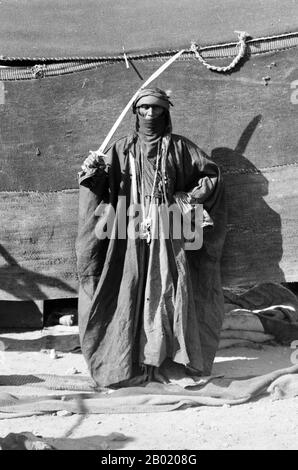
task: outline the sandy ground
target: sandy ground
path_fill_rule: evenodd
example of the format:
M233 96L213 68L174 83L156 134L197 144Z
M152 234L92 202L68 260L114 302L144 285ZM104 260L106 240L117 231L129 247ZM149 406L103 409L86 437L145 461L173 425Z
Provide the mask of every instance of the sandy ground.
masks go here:
M81 419L78 415L60 416L55 414L0 420L0 438L11 432L30 432L43 438L58 449L106 449L136 450L141 449L154 450L163 449L167 450L236 449L276 449L291 450L298 449L297 437L298 433L298 397L275 401L267 396L245 404L230 407L226 405L219 407L202 406L176 411L157 413L124 414L106 415L89 415ZM212 374L223 374L227 377L234 377L258 375L292 365L291 360L292 349L288 347L266 345L259 349L235 348L218 351ZM58 359L52 359L49 354L38 351L23 352L19 351L6 351L0 363L0 374L27 374L40 373L66 375L70 373L70 369L75 367L81 375L88 375L86 364L80 353L59 353ZM46 331L16 333L12 336L20 340L40 337ZM75 333L77 327L63 327L63 332ZM119 436L112 433L121 433Z

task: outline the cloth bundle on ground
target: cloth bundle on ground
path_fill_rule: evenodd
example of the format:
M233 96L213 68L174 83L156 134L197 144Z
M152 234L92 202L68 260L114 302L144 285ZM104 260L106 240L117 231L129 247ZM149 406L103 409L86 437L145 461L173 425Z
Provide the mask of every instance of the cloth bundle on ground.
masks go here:
M123 388L115 391L90 392L91 385L90 380L83 377L74 378L77 386L81 380L81 389L86 389L87 393L74 393L66 395L57 394L53 395L38 395L35 390L35 396L16 396L16 379L11 383L10 376L0 376L0 419L4 419L49 413L65 410L71 413L84 414L140 413L172 411L182 408L202 405L209 406L235 405L244 403L259 396L270 395L275 399L298 396L298 364L291 367L271 372L261 376L250 378L234 379L215 377L202 378L201 383L195 389L185 390L179 386L172 384L168 385L150 382L145 386ZM45 375L41 376L31 376L31 383L34 386L38 385L45 388L53 386L53 381L48 380L52 377ZM70 389L69 377L59 377L55 376L55 380L61 391L63 387ZM27 386L31 384L27 376Z
M293 340L298 339L298 302L297 298L290 290L283 286L272 282L262 283L242 293L238 294L230 290L225 290L225 316L220 337L219 349L235 346L256 346L272 340L285 344L289 344Z

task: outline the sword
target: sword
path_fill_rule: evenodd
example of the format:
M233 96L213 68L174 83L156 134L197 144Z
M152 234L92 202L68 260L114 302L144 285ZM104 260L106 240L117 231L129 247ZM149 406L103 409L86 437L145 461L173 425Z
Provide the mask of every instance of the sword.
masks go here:
M120 124L131 106L141 90L145 88L162 73L177 59L182 55L185 50L183 49L177 53L169 59L150 76L135 93L125 107L117 119L104 140L99 148L95 153L98 154L103 153L106 149L109 142Z

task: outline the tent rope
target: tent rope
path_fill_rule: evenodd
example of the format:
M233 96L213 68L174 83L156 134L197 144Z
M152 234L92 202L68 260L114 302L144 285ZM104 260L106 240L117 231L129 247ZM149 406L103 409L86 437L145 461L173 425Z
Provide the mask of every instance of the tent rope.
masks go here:
M45 77L47 68L46 67L44 64L36 64L36 65L32 67L31 71L33 76L33 78L43 78Z
M253 39L247 39L247 37L239 38L239 42L222 44L200 47L193 43L191 48L187 48L179 60L190 61L196 61L197 57L210 71L227 72L233 69L245 54L249 52L249 56L284 51L298 46L298 32L286 33L277 36L265 37ZM93 70L101 67L123 62L125 63L125 58L123 54L121 56L97 57L65 57L47 58L41 57L37 58L13 57L8 57L0 56L0 81L31 80L59 76L70 73L81 72L85 70ZM158 61L162 62L177 53L177 50L162 51L144 54L131 54L125 53L128 61L132 66L134 61ZM227 59L236 56L232 61L230 65L223 67L214 66L207 63L205 59ZM240 43L240 50L238 50Z
M223 73L228 72L234 68L246 54L247 47L246 40L249 36L249 34L243 31L235 31L235 33L238 33L239 41L236 45L240 45L239 51L236 57L232 61L229 65L225 66L217 66L209 64L202 56L200 53L199 46L194 42L192 42L190 49L195 55L202 64L212 71Z

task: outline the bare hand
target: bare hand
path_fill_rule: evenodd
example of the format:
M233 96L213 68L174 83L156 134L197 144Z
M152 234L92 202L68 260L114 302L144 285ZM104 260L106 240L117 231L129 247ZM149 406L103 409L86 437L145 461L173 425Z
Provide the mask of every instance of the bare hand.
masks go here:
M189 193L181 191L177 192L176 192L174 196L180 200L182 202L187 203L191 203L193 202L192 197Z
M106 165L104 158L106 157L105 153L92 151L90 149L89 153L90 152L88 156L84 161L82 166L81 167L84 171L88 171L88 169L97 168L103 170L105 169Z

